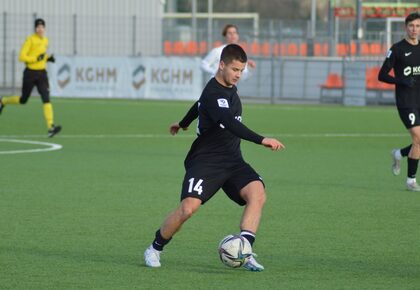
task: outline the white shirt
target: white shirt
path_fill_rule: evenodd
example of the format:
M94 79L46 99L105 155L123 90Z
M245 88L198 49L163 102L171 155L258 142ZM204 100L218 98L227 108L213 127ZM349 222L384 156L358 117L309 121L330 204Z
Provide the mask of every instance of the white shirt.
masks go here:
M218 70L222 51L226 46L228 44L224 44L224 45L214 48L213 48L201 62L201 69L211 75L211 77L214 77ZM246 64L244 71L243 71L241 79L246 79L251 75L247 65Z

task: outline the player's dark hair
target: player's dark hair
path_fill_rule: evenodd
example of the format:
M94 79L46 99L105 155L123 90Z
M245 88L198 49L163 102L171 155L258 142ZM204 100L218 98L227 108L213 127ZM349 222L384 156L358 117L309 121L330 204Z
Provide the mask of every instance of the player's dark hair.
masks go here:
M410 14L406 17L405 22L406 27L410 22L411 22L415 20L420 19L420 13L418 12L414 12Z
M245 63L247 62L247 56L245 52L242 48L242 47L236 44L229 44L222 50L221 57L221 61L222 61L226 64L228 64L235 60Z
M39 18L35 20L34 25L35 28L40 25L43 25L45 28L45 21L43 19Z
M225 25L222 31L222 36L225 37L226 37L227 33L227 31L231 28L235 28L238 33L238 27L236 25L230 24L226 24L228 25Z

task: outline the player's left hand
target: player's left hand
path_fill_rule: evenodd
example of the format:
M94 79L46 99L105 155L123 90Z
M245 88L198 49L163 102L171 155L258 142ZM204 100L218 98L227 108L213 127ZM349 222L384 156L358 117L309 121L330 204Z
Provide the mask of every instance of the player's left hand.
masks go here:
M255 69L256 67L256 62L252 60L249 59L247 62L247 64L248 64L250 68Z
M170 125L169 131L171 135L176 135L181 128L178 122L176 123L174 123ZM188 129L188 127L184 128L182 128L184 131Z
M276 139L272 138L267 138L267 137L263 139L261 144L268 148L269 148L274 151L277 151L285 148L285 147L281 142Z

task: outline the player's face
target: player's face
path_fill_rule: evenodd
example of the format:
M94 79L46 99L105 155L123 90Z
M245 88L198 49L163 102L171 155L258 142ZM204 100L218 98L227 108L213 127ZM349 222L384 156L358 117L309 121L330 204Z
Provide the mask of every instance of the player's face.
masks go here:
M35 29L36 34L38 34L38 36L43 37L45 34L45 27L42 25L38 25Z
M420 34L420 19L417 19L413 21L408 23L406 27L407 37L413 40L419 39L418 38Z
M244 68L245 70L246 63L243 63L237 60L233 60L233 61L227 64L225 64L222 60L220 64L220 69L222 76L225 85L229 87L235 85L240 79L242 75Z
M239 39L239 35L235 27L231 27L226 31L226 35L225 38L227 43L230 44L234 44L238 43Z

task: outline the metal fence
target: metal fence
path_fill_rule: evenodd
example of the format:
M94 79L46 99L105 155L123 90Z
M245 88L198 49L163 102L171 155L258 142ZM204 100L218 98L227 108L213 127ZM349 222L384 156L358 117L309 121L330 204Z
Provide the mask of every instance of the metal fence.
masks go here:
M128 17L118 16L46 15L48 35L50 39L49 51L59 55L104 56L130 56L145 55L144 51L153 51L152 55L161 55L165 53L165 41L188 41L195 38L196 41L222 41L221 30L226 23L234 23L239 26L242 40L248 43L269 43L270 49L266 55L249 53L257 62L257 67L250 78L239 85L242 95L259 102L301 101L310 102L321 102L323 93L334 93L333 90L323 90L322 86L331 74L337 74L344 78L347 64L357 62L356 58L340 57L290 57L287 51L287 44L304 44L308 41L308 21L286 21L260 20L256 26L255 19L241 20L226 19L213 21L212 34L208 35L208 28L201 19L196 25L197 29L194 37L190 21L169 19L140 19L135 16ZM0 54L2 66L0 73L0 88L15 92L19 89L24 65L18 62L18 53L25 38L33 32L33 20L38 16L34 14L13 14L1 13L0 18ZM329 44L346 43L350 44L355 37L351 21L342 21L335 24L334 35L329 34L326 24L318 23L317 41ZM365 36L366 41L384 42L383 28L384 22L365 22L365 27L371 29ZM378 101L378 96L387 96L387 102L392 99L392 93L388 90L380 93L365 88L363 95L369 103ZM367 68L380 65L384 57L372 57L364 59L365 69L360 68L360 75L365 77ZM153 21L162 21L162 31L153 31ZM203 55L212 46L207 46L205 50L195 52L193 55ZM394 28L396 40L401 36L401 29ZM273 48L277 44L280 52L275 55ZM147 34L151 42L144 38ZM287 53L282 53L283 45ZM383 51L379 51L379 55L383 55Z

